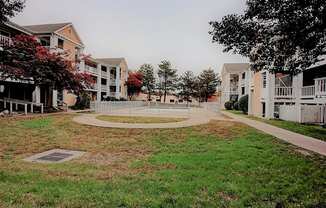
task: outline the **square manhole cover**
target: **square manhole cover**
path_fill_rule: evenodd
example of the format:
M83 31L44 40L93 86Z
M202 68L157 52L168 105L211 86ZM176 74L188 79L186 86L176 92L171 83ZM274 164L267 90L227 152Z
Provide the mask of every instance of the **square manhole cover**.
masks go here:
M80 151L76 151L60 149L55 149L40 153L24 159L26 161L30 162L49 163L58 163L68 161L78 157L81 157L85 152Z

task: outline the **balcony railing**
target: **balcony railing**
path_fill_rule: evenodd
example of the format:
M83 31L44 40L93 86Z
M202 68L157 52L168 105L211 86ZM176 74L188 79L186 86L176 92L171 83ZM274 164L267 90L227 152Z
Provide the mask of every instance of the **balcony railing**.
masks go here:
M315 79L315 92L316 96L326 96L326 77L322 77L324 78L319 78Z
M315 96L315 86L313 85L311 86L306 86L302 87L301 94L302 92L301 97L306 98L316 97Z
M107 91L107 85L101 85L101 91Z
M0 35L0 46L9 45L12 43L12 39L11 38L6 36Z
M101 71L101 76L103 77L107 77L107 72L103 71Z
M292 98L294 97L293 88L291 87L276 87L275 90L275 98Z
M97 70L98 69L87 65L85 65L85 70L95 74L99 73L97 71Z

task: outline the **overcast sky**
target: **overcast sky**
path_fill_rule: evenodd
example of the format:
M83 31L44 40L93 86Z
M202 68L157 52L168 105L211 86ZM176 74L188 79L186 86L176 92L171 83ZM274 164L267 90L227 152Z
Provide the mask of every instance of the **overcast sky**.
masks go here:
M137 69L142 63L152 63L157 69L157 64L164 59L168 59L180 71L191 70L197 73L202 70L210 67L219 72L223 63L234 62L243 62L247 60L237 55L222 52L222 47L211 43L211 38L208 34L210 27L208 23L211 20L220 20L224 15L232 13L241 13L245 6L245 0L54 0L27 0L25 9L12 20L21 25L68 22L73 23L86 47L86 52L96 58L113 57L125 57L130 69Z

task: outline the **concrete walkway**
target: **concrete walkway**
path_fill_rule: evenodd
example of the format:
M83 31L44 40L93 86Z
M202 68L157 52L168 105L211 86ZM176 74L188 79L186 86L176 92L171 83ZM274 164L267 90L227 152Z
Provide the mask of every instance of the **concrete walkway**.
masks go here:
M192 108L188 110L153 110L145 108L135 108L131 110L126 109L122 109L114 112L109 113L93 114L82 114L73 118L74 121L82 124L95 126L99 127L116 128L146 129L160 129L177 128L181 128L205 124L212 120L228 120L219 113L215 113L201 108ZM100 115L123 116L155 117L162 117L181 118L185 118L186 120L178 122L164 123L152 123L148 124L134 123L122 123L112 122L100 120L95 117Z
M303 135L293 132L261 122L230 113L226 112L221 112L226 116L230 117L239 122L241 122L266 133L274 136L282 140L307 150L317 153L321 155L326 156L326 142L307 136Z

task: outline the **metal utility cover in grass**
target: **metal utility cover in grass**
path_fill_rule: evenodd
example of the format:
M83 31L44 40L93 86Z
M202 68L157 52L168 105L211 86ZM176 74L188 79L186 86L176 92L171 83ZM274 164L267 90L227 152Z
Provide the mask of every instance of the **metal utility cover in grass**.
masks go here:
M76 151L60 149L55 149L40 153L24 159L24 160L29 162L48 163L59 163L71 160L75 158L81 157L85 152L80 151Z

